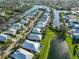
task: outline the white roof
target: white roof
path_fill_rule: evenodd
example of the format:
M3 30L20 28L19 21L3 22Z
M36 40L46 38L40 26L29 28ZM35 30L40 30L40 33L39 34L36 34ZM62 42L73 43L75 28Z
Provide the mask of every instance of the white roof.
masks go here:
M23 24L27 23L26 22L26 20L25 19L21 19L20 23Z
M8 38L9 40L10 36L9 35L1 34L0 35L0 41L4 41L2 42L7 41Z
M74 24L75 29L76 28L79 28L79 24Z
M51 12L51 9L49 8L45 11Z
M79 29L72 29L73 33L79 33Z
M16 34L16 31L18 30L10 28L4 33L9 34L13 34L11 35Z
M41 28L38 28L34 27L32 31L32 32L37 34L40 33L41 33Z
M8 29L11 31L16 32L18 30L10 28Z
M31 34L28 36L28 39L32 40L39 41L42 39L42 35L36 34L29 33Z
M45 21L41 21L36 24L42 24L46 25L46 22Z
M42 23L46 25L48 21L49 20L40 20L39 24L40 23Z
M30 20L28 17L27 17L24 18L26 22L27 25Z
M23 18L28 21L30 21L30 19L26 16Z
M33 18L35 16L30 15L26 16L29 18Z
M76 35L74 36L78 35L79 37L79 33L73 33L73 35Z
M19 28L23 25L19 23L19 22L14 24L13 24L11 28L14 29L19 30L17 29L21 29Z
M38 28L44 28L45 26L45 24L43 23L39 23L35 26Z
M30 50L36 52L40 52L40 43L27 40L23 43L22 48Z
M43 14L46 15L48 17L50 13L46 12Z
M20 26L22 25L18 22L19 23L14 23L13 26Z
M75 37L75 39L79 39L79 33L73 33L73 37Z
M77 20L75 19L69 19L70 22L75 22Z
M33 59L34 54L31 53L21 48L19 49L12 54L11 57L15 59Z

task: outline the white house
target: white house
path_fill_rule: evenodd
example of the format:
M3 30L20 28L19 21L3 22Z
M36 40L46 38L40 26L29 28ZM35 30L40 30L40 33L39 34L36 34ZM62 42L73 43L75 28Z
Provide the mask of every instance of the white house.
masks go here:
M32 19L33 18L35 17L31 15L27 15L27 17Z
M45 21L40 20L37 24L42 24L46 25L48 23Z
M37 23L39 24L42 23L46 25L48 21L46 20L41 20Z
M11 56L13 59L33 59L34 54L31 53L21 48L20 48L14 52Z
M40 43L31 41L29 40L27 40L23 43L22 48L27 49L34 52L40 52L41 48L40 50Z
M34 34L30 33L28 37L29 40L40 41L42 40L42 35L38 34Z
M14 29L18 30L19 29L21 28L22 24L21 25L18 21L18 23L13 24L11 28Z
M71 35L71 37L73 40L74 41L79 42L79 33L73 33L73 35Z
M50 14L50 13L46 11L44 14L44 15L48 17Z
M69 24L70 27L73 27L74 25L74 23L72 23L77 21L74 21L76 20L70 19L68 24Z
M2 42L6 42L12 38L8 35L2 34L0 34L0 41Z
M26 24L26 20L25 19L21 19L20 24L24 24L22 25Z
M26 23L27 25L30 20L27 16L23 18L26 20Z
M45 11L49 13L51 12L51 9L49 8Z
M13 24L5 33L8 34L15 35L17 31L17 30L21 29L21 26L24 26L18 22L18 23Z
M79 33L79 29L72 29L72 32L75 33Z
M79 24L76 24L76 22L73 26L73 28L75 28L79 29Z
M10 28L3 33L8 34L15 35L17 31L18 30Z
M37 23L36 27L39 28L44 28L46 24L44 23Z
M32 31L32 33L39 34L43 33L42 32L42 29L40 28L34 27Z

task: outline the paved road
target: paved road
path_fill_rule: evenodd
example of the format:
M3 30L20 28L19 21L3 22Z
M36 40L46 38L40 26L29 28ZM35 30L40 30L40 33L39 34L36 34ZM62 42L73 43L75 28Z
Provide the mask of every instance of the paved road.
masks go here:
M70 57L70 53L69 48L66 42L67 41L61 40L60 41L57 37L54 41L51 41L50 46L51 44L50 50L48 55L48 59L72 59Z

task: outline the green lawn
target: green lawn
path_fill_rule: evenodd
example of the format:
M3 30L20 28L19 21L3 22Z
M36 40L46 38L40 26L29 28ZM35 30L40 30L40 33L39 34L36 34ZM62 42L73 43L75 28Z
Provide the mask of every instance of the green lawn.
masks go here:
M74 44L72 44L72 40L68 34L67 35L66 40L68 44L70 51L72 59L78 59L78 57L77 56L73 56Z
M41 51L39 59L47 59L48 52L50 47L50 42L53 37L55 37L55 33L51 30L48 28L50 27L46 28L45 34L46 32L44 39L43 37L42 44L43 44L42 51Z

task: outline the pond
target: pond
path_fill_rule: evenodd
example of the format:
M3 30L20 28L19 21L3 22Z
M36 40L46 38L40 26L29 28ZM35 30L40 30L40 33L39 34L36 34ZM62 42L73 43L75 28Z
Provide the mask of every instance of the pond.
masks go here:
M51 45L49 50L48 57L47 59L71 59L70 54L69 48L65 40L59 39L60 38L55 38L55 39L51 41L50 45Z

